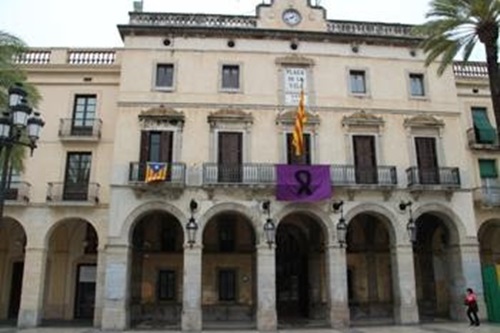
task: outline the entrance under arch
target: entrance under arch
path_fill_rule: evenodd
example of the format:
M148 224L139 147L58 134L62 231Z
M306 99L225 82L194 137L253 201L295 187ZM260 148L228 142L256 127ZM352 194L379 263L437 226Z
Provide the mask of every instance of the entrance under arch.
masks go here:
M0 321L8 321L15 326L19 311L22 289L22 284L24 268L24 263L26 239L26 235L22 226L16 221L9 219L3 219L0 224L0 290L9 292L0 292Z
M132 234L131 272L130 287L130 310L131 326L142 329L161 328L179 329L181 325L183 273L183 255L184 235L181 223L171 214L160 211L154 211L145 215L135 223Z
M449 319L453 317L452 312L452 304L454 280L453 275L457 268L457 261L450 248L451 240L451 233L444 221L436 215L429 213L421 215L416 221L417 237L414 246L414 263L416 279L416 289L419 317L421 321L431 321L437 318L442 318Z
M391 252L390 245L391 241L387 227L380 218L374 215L363 213L354 217L348 224L346 254L347 258L348 296L351 321L355 323L393 323L393 307L394 309Z
M89 223L80 219L72 219L59 222L52 231L48 240L48 245L43 313L42 321L46 323L57 323L63 321L77 320L91 324L94 318L96 294L98 242L98 238L95 228Z
M238 213L230 211L218 214L209 220L203 231L202 280L202 306L203 328L254 328L256 316L256 242L255 233L251 221Z
M308 215L301 213L296 213L285 217L278 225L276 236L276 303L278 319L278 323L281 327L290 325L296 326L327 325L327 298L325 264L326 259L324 250L325 238L319 223Z

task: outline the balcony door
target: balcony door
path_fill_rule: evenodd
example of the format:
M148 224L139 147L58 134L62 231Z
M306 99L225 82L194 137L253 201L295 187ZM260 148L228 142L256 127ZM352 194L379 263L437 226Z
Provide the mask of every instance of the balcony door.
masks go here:
M64 183L63 200L86 201L88 197L89 181L91 162L91 153L83 152L71 152L73 153L68 153L66 167L66 171Z
M236 132L219 132L218 137L218 182L242 182L242 133Z
M374 136L367 135L363 136L353 136L354 158L355 170L355 174L356 184L377 184L378 180L376 157L375 144L375 140Z
M146 162L163 162L171 165L173 158L173 131L142 131L141 136L140 163L139 166L139 179L144 180L146 167ZM167 176L167 180L171 179L171 174L172 168L168 165Z
M418 169L418 171L420 184L439 184L439 170L437 161L436 146L436 142L435 138L429 137L416 137L415 140Z
M293 134L288 132L286 136L287 152L287 164L300 164L311 165L311 137L309 133L303 133L304 146L304 150L302 155L298 156L295 153L295 149L292 143L293 141Z
M73 114L71 128L71 135L82 136L92 136L96 113L96 95L77 95L75 98Z

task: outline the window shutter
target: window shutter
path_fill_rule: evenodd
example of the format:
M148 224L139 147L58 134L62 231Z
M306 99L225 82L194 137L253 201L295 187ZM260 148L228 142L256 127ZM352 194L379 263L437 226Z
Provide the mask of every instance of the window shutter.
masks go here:
M487 113L485 108L472 108L472 115L474 127L476 133L477 139L480 143L494 143L496 138L496 132L490 123L488 118Z
M490 178L497 178L498 176L496 168L496 164L495 160L481 160L480 158L479 163L480 175L481 179Z
M160 158L161 162L165 162L172 163L173 133L172 131L163 131L161 134L161 141L160 146L161 144Z
M146 162L148 161L149 155L149 132L147 131L142 131L141 134L140 150L140 154L139 158L141 163Z

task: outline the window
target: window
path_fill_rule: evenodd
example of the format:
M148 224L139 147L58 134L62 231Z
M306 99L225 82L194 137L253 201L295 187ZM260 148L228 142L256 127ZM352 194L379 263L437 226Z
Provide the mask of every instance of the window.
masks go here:
M157 286L158 298L160 300L176 300L176 275L174 270L160 270L158 274L158 288Z
M177 236L177 229L175 224L166 222L167 223L162 223L161 230L161 236L160 234L161 240L160 239L161 246L161 250L164 252L173 252L176 250Z
M233 183L242 182L243 170L242 166L243 156L243 135L239 132L218 132L218 163L219 167L218 174L218 178L219 182Z
M311 137L309 133L304 133L304 151L302 155L298 157L295 153L295 150L292 143L293 139L293 134L288 132L286 136L287 152L287 164L304 164L308 165L311 164Z
M415 139L416 153L420 183L423 184L440 184L439 175L439 171L437 159L436 146L436 142L435 138L431 137L416 137Z
M232 301L236 300L236 271L233 269L220 269L219 272L219 301Z
M352 70L349 72L350 84L350 89L351 93L356 94L366 94L367 91L366 86L366 80L365 71L357 70Z
M480 175L481 179L496 179L498 176L496 165L496 160L492 159L479 159L479 165Z
M357 184L376 184L378 181L377 165L376 161L375 142L375 137L370 135L357 135L353 137L354 154L355 170L355 176Z
M225 90L239 90L240 88L240 69L238 65L223 65L222 68L222 89Z
M64 185L63 200L79 200L86 201L88 196L89 179L91 163L91 153L85 152L72 152L67 155L66 171Z
M139 168L139 179L144 180L145 178L146 162L159 162L172 163L173 151L173 131L142 131L141 134L140 159ZM167 180L171 180L171 172L167 171ZM167 168L172 168L168 164Z
M95 119L96 113L96 95L76 95L75 97L71 130L71 135L89 136L93 134L93 127Z
M495 143L497 136L495 128L493 128L489 121L486 108L478 107L474 107L471 109L472 113L473 123L476 143L483 144L491 144Z
M421 97L425 96L424 81L424 76L423 74L419 74L411 73L410 75L409 73L410 87L410 92L411 96L416 97Z
M156 88L165 89L172 89L173 87L174 65L172 64L157 64L156 69L156 82L155 84Z
M235 249L235 229L234 225L235 225L234 221L230 220L223 220L219 222L218 227L219 250L222 252L233 252Z

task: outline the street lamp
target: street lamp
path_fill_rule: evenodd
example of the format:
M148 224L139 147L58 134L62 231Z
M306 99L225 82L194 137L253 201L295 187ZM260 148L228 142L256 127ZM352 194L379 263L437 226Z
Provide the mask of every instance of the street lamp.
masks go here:
M409 214L409 218L408 222L406 226L408 235L411 242L414 243L416 242L416 237L417 232L415 223L413 219L412 212L412 202L410 201L406 201L408 202L401 201L399 205L399 209L403 211L405 211L408 206Z
M4 204L7 186L10 168L10 160L12 149L16 146L22 146L29 147L32 155L37 146L37 142L39 138L41 129L45 123L40 117L40 112L33 112L32 108L27 104L27 92L23 89L21 84L17 84L8 90L9 98L8 106L0 118L0 153L3 153L3 162L1 170L0 187L0 220L3 216Z
M186 223L186 228L188 236L188 243L190 247L191 249L196 241L196 233L198 229L198 225L195 220L194 215L194 211L198 208L198 204L193 198L190 203L190 206L191 216L189 219L187 225Z
M266 238L266 240L270 248L271 248L273 244L275 241L276 228L274 223L270 216L270 202L269 200L262 202L262 209L266 212L268 216L265 223L263 227Z
M347 225L343 216L343 206L344 202L342 201L338 201L340 202L334 202L332 207L333 207L334 212L336 212L340 211L340 217L336 227L337 233L337 237L339 244L341 248L346 246L347 240L346 241L347 231Z

